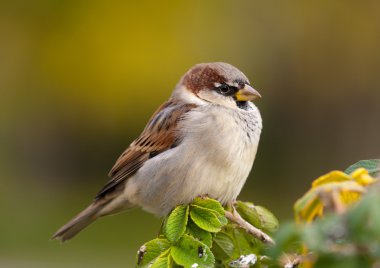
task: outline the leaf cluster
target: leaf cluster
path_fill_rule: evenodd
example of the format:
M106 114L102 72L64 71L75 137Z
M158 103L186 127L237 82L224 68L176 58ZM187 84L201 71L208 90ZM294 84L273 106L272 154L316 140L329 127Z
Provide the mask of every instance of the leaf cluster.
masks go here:
M354 203L348 203L347 207L344 207L344 211L330 211L322 214L310 222L306 216L303 224L292 222L283 224L275 236L276 246L269 249L266 253L274 260L289 259L285 256L297 256L303 267L345 267L349 268L360 267L377 267L380 263L380 182L370 176L379 175L379 160L364 160L353 165L344 172L348 175L325 175L314 181L313 185L324 185L325 195L331 194L331 187L325 187L326 180L335 185L339 180L339 190L348 193L353 187L345 188L347 184L346 176L351 180L355 180L364 186L365 182L370 182L358 201ZM310 201L310 190L295 206L296 215L303 211L315 211L315 205ZM347 200L346 196L340 196L338 202L345 206ZM365 173L361 170L365 168Z
M137 267L150 267L154 268L163 267L172 267L176 265L187 267L212 267L215 262L215 257L211 251L212 241L212 234L220 231L223 226L227 224L227 220L224 215L224 209L216 200L197 198L191 205L180 205L175 208L164 221L162 231L158 238L148 242L141 247L138 253L137 262Z
M239 267L241 266L235 266L237 260L243 255L249 255L253 256L250 261L258 267L260 262L265 263L265 260L258 260L259 255L264 245L258 240L234 223L229 222L225 216L225 210L218 201L208 198L196 198L190 205L179 205L165 218L161 232L158 237L144 244L137 253L137 267L150 267L154 268L161 267ZM236 208L243 218L254 226L270 233L275 231L278 227L278 222L274 215L265 208L248 203L237 201Z
M348 268L361 267L372 267L380 262L380 211L379 207L380 201L380 186L376 185L370 190L362 200L348 210L343 214L331 214L316 220L310 224L300 225L292 222L282 225L280 229L275 236L276 246L268 250L267 255L274 259L281 259L284 252L301 256L304 267L344 267Z

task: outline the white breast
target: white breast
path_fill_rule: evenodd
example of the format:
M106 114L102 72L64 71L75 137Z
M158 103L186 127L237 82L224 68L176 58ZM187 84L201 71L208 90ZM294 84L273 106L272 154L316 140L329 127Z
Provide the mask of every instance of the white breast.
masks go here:
M206 195L225 203L235 200L249 175L256 153L262 126L260 113L252 103L249 111L226 108L216 105L208 105L202 106L188 113L181 124L181 135L183 139L180 145L157 156L147 161L135 176L131 178L127 186L128 195L132 202L141 205L147 210L159 215L165 215L175 206L181 203L187 203L197 196Z

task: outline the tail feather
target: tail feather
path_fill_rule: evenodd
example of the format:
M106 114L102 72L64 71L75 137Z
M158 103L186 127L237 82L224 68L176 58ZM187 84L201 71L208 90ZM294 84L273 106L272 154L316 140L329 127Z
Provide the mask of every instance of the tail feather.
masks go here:
M99 217L97 214L104 206L104 204L95 204L93 203L85 209L75 217L63 226L53 235L52 239L55 239L60 240L63 242L72 238L73 237L83 229L89 225Z

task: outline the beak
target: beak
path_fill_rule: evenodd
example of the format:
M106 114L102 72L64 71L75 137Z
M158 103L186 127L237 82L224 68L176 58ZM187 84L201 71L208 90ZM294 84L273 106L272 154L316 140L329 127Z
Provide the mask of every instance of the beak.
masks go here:
M256 99L261 98L261 96L258 91L257 91L249 85L246 84L243 88L238 91L235 96L238 101L251 101Z
M258 91L257 91L253 88L250 86L246 84L243 88L238 91L235 96L238 101L251 101L256 99L261 98L261 96Z

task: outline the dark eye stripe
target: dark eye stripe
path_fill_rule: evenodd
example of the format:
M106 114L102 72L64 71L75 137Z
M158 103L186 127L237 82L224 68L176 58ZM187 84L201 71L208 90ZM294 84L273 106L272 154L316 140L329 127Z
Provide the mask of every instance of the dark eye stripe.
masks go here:
M236 93L238 89L236 87L230 86L226 84L223 84L219 86L214 89L220 94L224 96L232 96Z

